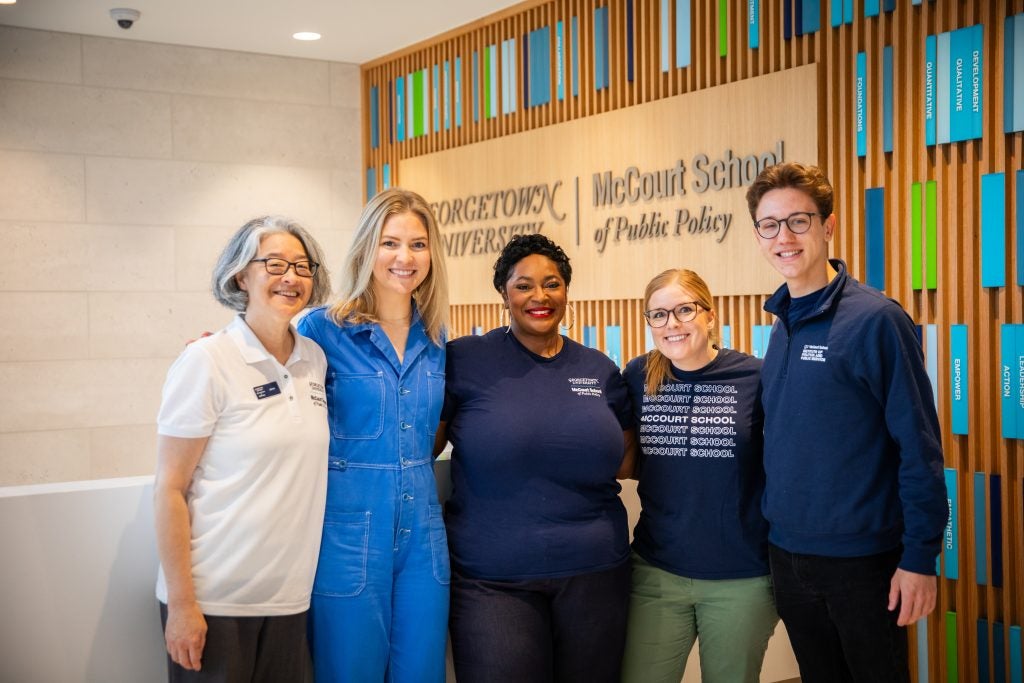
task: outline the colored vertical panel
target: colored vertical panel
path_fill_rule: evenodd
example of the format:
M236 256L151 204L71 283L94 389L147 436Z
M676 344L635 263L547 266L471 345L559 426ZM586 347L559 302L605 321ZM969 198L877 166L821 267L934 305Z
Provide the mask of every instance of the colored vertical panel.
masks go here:
M992 664L995 683L1006 683L1005 672L1006 667L1005 652L1005 636L1003 624L999 622L992 622L992 632L993 657Z
M979 139L983 137L983 110L984 64L983 41L984 30L982 25L976 25L967 29L971 36L971 52L969 89L970 93L969 104L971 125L970 130L970 139Z
M596 326L585 326L583 329L583 340L584 346L597 349L598 347L598 337L597 333L598 329Z
M724 349L732 349L733 347L732 342L731 325L722 325L720 333L720 347Z
M882 8L884 12L889 13L895 11L896 7L896 0L883 0L883 4Z
M953 434L964 435L968 434L969 414L968 335L967 325L959 324L950 326L950 359L951 395L950 400L951 422L951 430Z
M486 90L486 101L485 118L492 118L497 117L498 113L498 81L500 78L498 68L498 47L496 43L487 47L485 68Z
M579 43L578 18L573 16L571 20L571 42L572 46L571 57L571 67L572 93L575 98L579 93L579 53L580 55Z
M564 26L562 21L558 21L556 27L556 85L557 97L559 101L564 100L565 93L564 80Z
M371 149L376 149L380 146L379 125L379 120L380 116L379 107L379 90L378 86L372 86L370 90L370 125Z
M472 329L472 334L478 336L482 335L484 330L482 326L473 326Z
M945 615L945 633L946 637L945 642L947 677L947 683L958 683L958 661L957 620L956 613L952 611L947 611Z
M938 408L938 358L937 325L933 324L928 324L925 328L925 352L926 370L932 386L933 398L935 403L936 411Z
M432 98L432 110L433 132L439 132L441 120L440 111L440 66L436 64L433 67L433 76L431 84Z
M1002 568L1002 539L1001 494L1001 476L992 473L989 477L989 525L990 529L989 546L991 554L990 571L990 584L995 587L1001 587L1003 575Z
M980 585L985 585L987 581L987 550L986 546L987 534L986 516L987 510L986 501L986 476L984 472L975 472L973 479L974 504L973 509L975 545L975 564L976 582Z
M429 131L430 125L430 117L431 99L430 95L431 91L430 86L429 70L425 68L419 72L421 75L421 85L420 96L417 102L420 110L422 126L418 135L423 136Z
M925 71L924 75L925 95L925 142L927 146L934 146L936 142L936 119L937 105L936 101L937 93L936 86L937 52L937 41L935 35L928 35L925 41Z
M483 55L482 76L483 74L483 85L481 93L482 105L482 116L485 120L491 117L491 100L490 96L491 88L491 55L490 46L484 48Z
M883 152L890 154L893 150L893 50L891 44L883 47L883 69L882 73L883 87Z
M1012 625L1009 629L1010 635L1009 642L1011 683L1022 683L1022 677L1024 677L1024 660L1022 660L1022 634L1020 626Z
M1015 227L1017 250L1017 272L1016 283L1020 286L1024 286L1024 171L1018 170L1015 175L1016 185L1016 196Z
M929 677L928 656L928 618L924 617L915 623L917 646L918 683L930 683Z
M821 26L821 5L820 7L821 0L798 0L802 4L801 27L801 34L807 34L817 32Z
M627 64L627 81L632 83L634 79L634 0L627 0L626 7L626 34L627 44L626 48Z
M842 12L842 8L843 4L842 0L830 0L830 23L833 28L836 28L842 25L843 21Z
M675 0L675 27L676 31L675 40L675 66L680 69L691 65L691 0Z
M650 327L645 325L645 347L644 345L645 352L649 352L655 348L655 344L653 338Z
M719 0L718 5L718 51L719 57L725 57L728 53L728 9L727 0Z
M394 96L391 81L388 81L385 90L387 94L387 114L388 116L387 127L389 139L389 143L394 143L395 127L393 111L393 98Z
M865 241L867 266L867 284L880 290L885 290L885 259L884 188L867 188L865 192L865 205L866 227Z
M937 290L938 265L937 226L938 209L937 204L937 181L926 181L925 186L925 236L926 270L925 285L928 290Z
M783 0L783 37L787 40L791 39L793 35L793 16L794 12L793 5L794 0Z
M911 267L912 289L917 290L923 289L923 271L922 266L923 256L922 233L922 183L913 183L911 187L911 239L912 243L911 258Z
M530 93L530 106L537 106L550 102L551 96L551 66L550 43L550 27L544 27L531 33L531 44L529 53L530 67L529 89ZM562 92L561 69L560 59L559 57L558 74L558 85L560 93ZM561 93L558 99L562 99Z
M999 381L1001 404L1001 437L1006 438L1015 438L1017 434L1016 423L1016 417L1014 413L1015 393L1014 389L1019 382L1014 381L1014 372L1016 364L1016 330L1013 324L1002 324L1000 330L1000 355L1001 361L998 375Z
M958 526L958 483L956 469L945 468L945 480L949 513L947 524L944 534L943 549L944 576L951 579L959 579L958 548L959 531Z
M479 53L475 50L472 56L471 83L473 98L472 97L473 113L473 119L475 123L479 121L480 103L479 59Z
M452 90L451 85L451 66L449 61L445 60L443 66L443 100L444 104L443 111L444 128L446 131L451 129Z
M462 104L463 100L462 73L461 57L455 57L454 74L454 115L456 127L462 127Z
M770 340L770 336L772 325L754 325L752 328L752 355L758 358L764 358Z
M951 98L950 103L950 142L967 140L971 138L971 117L967 100L970 91L969 80L969 67L972 47L969 29L961 29L950 32L949 36L950 56L949 85Z
M516 40L513 38L502 41L500 67L501 108L502 114L509 114L515 111L517 107L516 61ZM496 101L492 111L497 111Z
M1004 27L1004 131L1008 133L1024 130L1024 13L1005 18Z
M405 137L405 81L404 77L397 77L395 81L395 99L396 121L396 137L399 142L404 141Z
M761 0L748 0L747 4L748 44L751 49L759 49L760 24L760 4Z
M382 190L391 188L391 182L390 165L386 163L382 165Z
M594 13L594 84L595 90L601 90L607 88L609 84L608 79L608 6L595 8Z
M936 89L936 144L950 143L950 108L951 104L950 77L950 32L945 32L936 36L936 79L935 83Z
M376 194L376 176L375 169L371 167L366 170L366 197L367 201Z
M989 662L989 648L988 625L987 620L982 619L978 619L976 633L978 657L977 666L979 683L989 683L991 679L991 674Z
M864 5L864 17L871 17L878 16L880 11L879 4L879 0L865 0Z
M523 78L522 79L522 96L523 108L526 109L530 107L530 93L529 88L531 83L532 77L530 70L530 53L527 33L523 34L521 39L522 69Z
M1024 324L1014 325L1016 331L1015 362L1012 373L1014 377L1012 384L1015 398L1014 410L1016 417L1016 439L1024 439Z
M670 67L669 54L670 47L669 0L661 0L660 5L660 22L659 26L660 32L660 66L663 73L668 72Z
M617 366L622 367L622 331L620 326L605 326L605 353Z
M854 0L843 0L843 24L853 24L854 6Z
M981 283L983 287L1001 287L1006 285L1005 261L1006 263L1005 175L1001 173L982 174L981 181Z
M412 74L413 86L413 95L411 103L413 113L411 119L413 122L413 135L417 137L424 135L426 131L426 127L424 105L426 97L425 71L417 71Z
M416 106L414 74L410 73L405 77L406 89L405 97L406 113L406 140L412 140L416 135L415 116Z
M866 156L867 144L867 63L865 52L859 52L856 57L855 104L855 124L857 156L862 157Z

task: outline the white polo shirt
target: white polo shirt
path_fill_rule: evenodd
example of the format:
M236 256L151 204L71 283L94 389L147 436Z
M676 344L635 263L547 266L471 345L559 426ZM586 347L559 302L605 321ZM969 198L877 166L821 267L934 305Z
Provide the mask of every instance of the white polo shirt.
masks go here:
M325 505L329 433L325 387L326 359L319 345L291 330L297 344L284 367L269 354L240 315L226 329L190 344L169 369L158 419L159 434L187 438L210 437L186 495L191 522L191 560L196 595L203 614L226 616L268 616L293 614L308 610L319 550ZM167 603L165 575L161 566L155 591L159 600Z

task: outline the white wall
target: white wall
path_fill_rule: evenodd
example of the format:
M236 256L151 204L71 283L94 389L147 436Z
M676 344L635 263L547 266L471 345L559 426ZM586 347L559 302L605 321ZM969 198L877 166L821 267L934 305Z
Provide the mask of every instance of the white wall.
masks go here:
M187 339L224 325L232 314L212 301L208 281L213 262L232 231L257 214L285 213L310 228L335 264L343 257L362 203L359 68L355 65L47 32L0 26L0 249L0 385L8 389L0 394L0 486L148 474L153 472L156 412L164 373Z

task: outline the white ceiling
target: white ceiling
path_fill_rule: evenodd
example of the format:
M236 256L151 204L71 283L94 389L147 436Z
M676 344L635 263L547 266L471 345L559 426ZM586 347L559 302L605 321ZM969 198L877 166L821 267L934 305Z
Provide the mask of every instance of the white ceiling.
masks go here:
M136 40L338 61L360 64L447 31L517 3L509 0L18 0L15 5L0 5L0 25L6 25ZM139 9L141 17L130 30L121 29L110 17L109 10L115 6ZM324 37L316 42L295 41L291 36L296 31L315 31Z

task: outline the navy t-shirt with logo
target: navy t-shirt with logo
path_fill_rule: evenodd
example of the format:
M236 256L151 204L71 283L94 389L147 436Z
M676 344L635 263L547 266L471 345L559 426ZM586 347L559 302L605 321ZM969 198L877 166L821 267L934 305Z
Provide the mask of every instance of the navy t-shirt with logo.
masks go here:
M563 337L563 348L551 359L532 353L502 327L481 336L465 336L447 345L446 396L442 416L452 446L452 495L446 505L446 523L453 567L470 578L505 580L563 577L611 568L626 560L629 552L627 519L615 477L623 457L623 431L633 424L626 386L616 365L606 355Z

